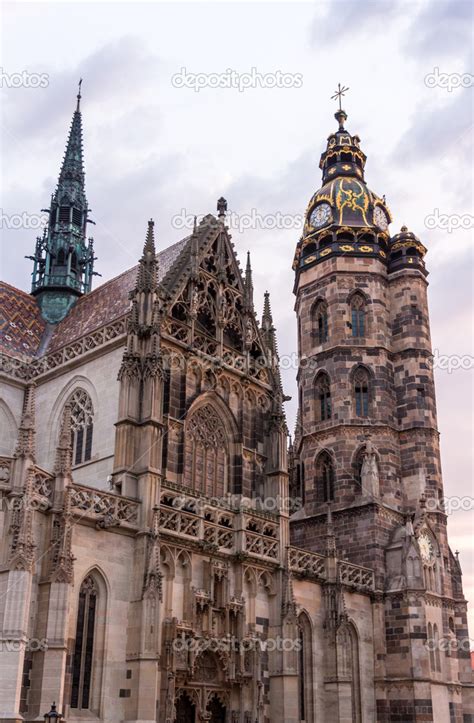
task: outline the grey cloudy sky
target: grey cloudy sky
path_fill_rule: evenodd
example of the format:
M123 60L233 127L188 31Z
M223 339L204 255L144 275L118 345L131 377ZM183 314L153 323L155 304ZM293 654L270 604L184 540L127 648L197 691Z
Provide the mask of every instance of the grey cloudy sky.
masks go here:
M251 249L258 310L265 290L270 290L281 354L289 355L295 351L295 330L292 259L300 231L299 218L320 182L319 157L328 134L335 129L333 93L338 81L350 87L344 106L349 115L347 127L360 135L367 158L367 185L386 196L394 217L393 234L405 223L429 248L430 298L433 346L437 353L473 366L472 196L472 3L452 0L414 2L334 1L329 2L195 3L62 2L2 4L1 253L2 278L28 290L32 263L22 258L33 251L35 215L46 206L55 185L74 104L78 77L83 77L83 114L87 194L93 212L97 267L104 281L137 262L149 216L155 219L158 244L163 247L187 234L181 225L187 217L215 211L216 198L224 194L233 212L254 228L231 231L240 258ZM473 370L436 370L436 381L446 496L473 496ZM300 87L232 89L174 87L170 79L184 67L188 73L260 72L302 74ZM472 554L472 512L454 512L449 519L451 546L460 550L467 596L474 601L474 562ZM48 74L45 88L12 87L11 73ZM437 213L466 228L443 229L425 220ZM295 368L284 371L285 390L295 398ZM295 401L287 407L290 428L294 425ZM278 211L289 228L273 228ZM435 85L426 77L435 72L439 76ZM11 228L25 213L21 228Z

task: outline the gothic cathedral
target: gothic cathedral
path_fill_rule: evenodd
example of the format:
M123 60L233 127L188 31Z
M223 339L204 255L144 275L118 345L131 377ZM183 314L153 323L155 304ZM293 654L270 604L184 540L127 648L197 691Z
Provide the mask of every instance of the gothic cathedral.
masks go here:
M261 322L256 317L250 257L241 271L226 223L227 202L220 197L216 215L204 216L185 239L167 247L157 240L150 220L138 264L92 291L95 257L84 180L81 107L79 94L57 186L51 198L46 227L35 245L31 294L3 283L0 382L0 723L50 720L151 723L376 723L403 722L472 723L474 716L466 611L459 561L448 546L439 452L427 298L426 248L407 227L391 237L388 204L366 186L360 139L345 129L346 115L341 108L321 159L322 187L311 197L293 262L299 351L299 408L295 435L289 446L276 336L269 295L265 294Z

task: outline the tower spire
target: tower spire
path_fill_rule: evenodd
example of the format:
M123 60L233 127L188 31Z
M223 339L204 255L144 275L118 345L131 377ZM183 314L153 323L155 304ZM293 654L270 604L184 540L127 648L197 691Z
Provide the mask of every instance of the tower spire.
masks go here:
M29 257L34 261L32 291L37 298L44 319L50 323L55 323L64 318L79 296L90 291L95 258L92 238L87 239L88 205L85 193L85 178L83 160L82 119L80 107L82 79L79 80L76 108L73 115L57 185L51 199L48 223L41 238L37 238L35 254Z
M250 257L250 251L247 251L247 257L246 268L244 282L244 304L247 310L252 311L253 309L253 297L254 289L253 285L251 264Z

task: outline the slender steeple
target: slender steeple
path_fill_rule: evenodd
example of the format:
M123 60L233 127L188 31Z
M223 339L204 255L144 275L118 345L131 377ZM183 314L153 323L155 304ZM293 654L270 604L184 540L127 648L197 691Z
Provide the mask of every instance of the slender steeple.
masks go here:
M244 284L244 306L247 311L253 312L253 297L254 289L253 285L251 264L250 257L250 253L248 250Z
M42 237L37 239L35 253L31 258L34 262L32 288L32 293L37 296L39 305L46 321L53 323L60 321L67 313L79 296L91 290L94 260L93 239L87 239L88 207L85 191L85 177L83 163L82 122L80 106L81 96L81 79L77 96L77 104L73 116L66 148L57 185L51 199L48 222Z
M273 319L270 304L270 295L267 290L264 295L264 304L261 325L265 343L267 348L273 351L276 351L275 344L276 346L275 330L273 323Z

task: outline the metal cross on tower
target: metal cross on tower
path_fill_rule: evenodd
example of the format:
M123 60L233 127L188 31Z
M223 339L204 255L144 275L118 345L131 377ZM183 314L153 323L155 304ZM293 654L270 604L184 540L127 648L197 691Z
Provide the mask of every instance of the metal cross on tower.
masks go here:
M336 100L337 98L339 101L339 111L341 111L342 110L341 99L344 94L349 90L349 87L345 87L338 83L338 89L331 98L332 99Z

